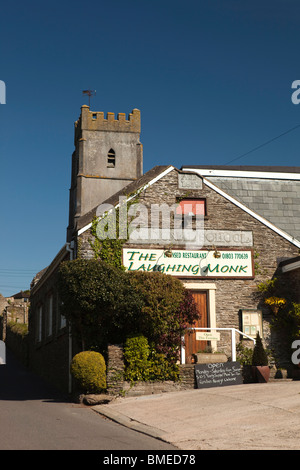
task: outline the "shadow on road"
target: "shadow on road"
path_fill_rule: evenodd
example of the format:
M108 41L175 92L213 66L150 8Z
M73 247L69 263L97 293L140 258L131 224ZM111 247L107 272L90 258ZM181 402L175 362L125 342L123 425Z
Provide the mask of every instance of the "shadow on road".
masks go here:
M9 350L6 350L6 364L0 366L0 400L7 400L11 401L15 400L19 401L26 400L40 400L52 402L69 402L68 398L61 394L42 379L31 372L20 363Z

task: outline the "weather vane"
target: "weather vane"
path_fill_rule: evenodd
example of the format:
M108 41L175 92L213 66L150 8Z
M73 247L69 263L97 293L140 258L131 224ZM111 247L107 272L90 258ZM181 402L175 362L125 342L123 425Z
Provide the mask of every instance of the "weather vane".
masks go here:
M91 96L95 96L96 94L96 90L92 90L88 89L89 90L83 90L83 94L86 95L88 95L89 99L89 108L90 106L90 100Z

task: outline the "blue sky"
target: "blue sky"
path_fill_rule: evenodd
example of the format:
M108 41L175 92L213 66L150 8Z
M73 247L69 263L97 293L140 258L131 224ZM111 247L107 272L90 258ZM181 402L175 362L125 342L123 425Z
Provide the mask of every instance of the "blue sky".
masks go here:
M34 274L48 265L65 242L68 213L71 156L74 149L73 132L82 104L88 104L81 91L89 88L97 91L91 102L91 109L96 111L129 113L134 108L140 108L142 115L142 141L144 148L144 172L159 164L172 164L178 167L188 164L286 165L299 167L300 127L243 158L238 157L300 124L300 107L291 102L291 82L300 79L299 47L300 41L299 15L300 5L297 0L227 0L193 1L161 0L93 1L87 2L56 0L50 2L18 1L2 3L0 14L0 79L6 83L6 105L0 105L1 209L0 254L0 292L7 296L29 287Z

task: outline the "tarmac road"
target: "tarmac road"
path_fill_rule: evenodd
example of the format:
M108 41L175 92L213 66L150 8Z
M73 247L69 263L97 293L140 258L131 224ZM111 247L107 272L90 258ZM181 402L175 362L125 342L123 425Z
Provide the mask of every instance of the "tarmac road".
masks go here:
M136 397L118 398L108 404L89 407L70 403L38 378L22 367L14 358L7 354L7 365L0 365L0 450L93 450L130 451L134 450L178 452L182 451L221 450L300 450L300 381L287 381L279 379L265 384L247 384L191 390Z
M152 450L173 450L174 446L133 430L128 429L102 417L92 409L88 407L71 403L46 384L39 378L29 372L17 362L7 350L6 365L0 365L0 450Z

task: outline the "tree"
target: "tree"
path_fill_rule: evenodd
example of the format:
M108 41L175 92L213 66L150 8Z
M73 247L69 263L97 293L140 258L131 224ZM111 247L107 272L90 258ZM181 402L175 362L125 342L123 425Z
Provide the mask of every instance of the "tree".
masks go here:
M269 364L267 363L269 363L267 354L262 343L261 336L260 338L259 332L257 332L256 339L255 347L254 347L252 359L252 365L257 366L264 366Z
M58 273L57 282L59 295L62 302L61 312L71 324L72 332L82 344L82 349L94 347L104 348L108 339L113 342L121 341L125 333L129 331L141 307L140 299L131 285L125 272L111 266L99 260L91 260L77 259L62 263Z
M81 341L82 349L93 348L102 352L108 342L124 343L129 335L144 335L158 353L163 353L172 363L177 361L181 339L187 327L192 325L199 316L196 304L192 296L177 278L158 272L127 272L107 264L100 260L88 260L78 259L73 261L67 261L62 264L58 273L58 290L62 303L62 313L70 323L73 334Z
M177 362L181 338L188 327L193 325L200 316L197 306L191 293L185 289L181 281L170 275L158 272L140 272L136 271L129 273L131 283L135 288L141 297L143 306L137 321L138 332L144 335L155 347L157 351L163 353L168 357L170 361Z

